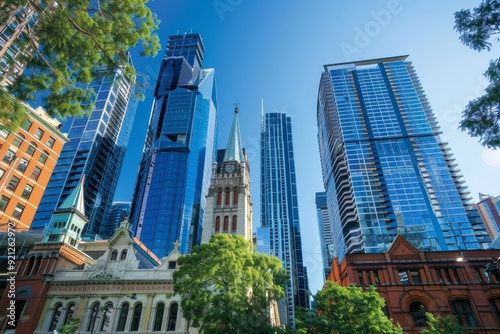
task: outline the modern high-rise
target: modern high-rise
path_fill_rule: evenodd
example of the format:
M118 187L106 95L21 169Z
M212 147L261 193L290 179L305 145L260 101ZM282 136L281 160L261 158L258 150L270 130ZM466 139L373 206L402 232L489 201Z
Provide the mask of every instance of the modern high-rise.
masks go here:
M155 254L160 258L169 254L174 247L174 243L179 242L179 251L183 254L188 253L193 246L201 243L206 197L210 183L212 163L216 161L217 113L217 101L214 69L201 69L204 47L200 34L183 34L169 37L164 58L162 62L155 90L152 112L131 208L131 221L134 234Z
M480 193L480 201L476 205L479 214L482 219L491 238L493 240L497 239L500 234L500 196L492 196Z
M332 225L329 218L328 210L326 192L317 192L315 200L317 213L318 229L320 237L320 243L322 259L322 263L324 270L324 279L326 280L331 271L331 261L334 253L333 250L333 230Z
M239 109L237 106L234 111L234 117L226 149L218 150L217 155L217 162L212 165L212 174L206 202L203 231L201 243L205 243L210 241L212 235L224 233L239 235L244 236L248 241L252 242L253 235L252 230L252 204L250 194L250 171L247 157L241 143L241 136L239 122Z
M82 234L85 238L97 236L103 238L109 238L114 232L115 226L106 226L106 218L110 211L121 170L136 112L136 102L132 97L134 86L134 81L127 78L118 70L113 77L103 77L95 79L88 88L95 90L96 96L93 109L89 116L77 117L69 117L63 121L61 132L66 133L70 141L64 147L34 218L31 229L42 229L49 221L53 211L60 205L76 186L81 178L85 174L85 211L89 221Z
M469 193L448 145L440 139L441 131L411 62L406 60L407 55L378 59L325 65L320 81L317 108L318 137L324 184L327 196L327 204L334 233L333 243L336 256L340 264L346 253L381 253L387 250L399 233L421 251L437 251L478 249L487 245L490 240L483 225L477 218L477 214L470 203Z
M113 202L109 213L106 219L106 224L110 229L115 230L119 227L121 222L122 222L130 217L131 202L126 202L116 201L118 202Z
M281 313L284 308L280 305L280 319L285 323L294 324L296 306L309 308L308 284L306 268L303 263L302 248L300 228L294 155L292 135L291 118L284 113L267 113L263 115L261 133L261 226L268 229L270 255L276 256L281 260L284 267L289 273L290 279L286 287L286 313ZM265 228L258 232L266 232Z

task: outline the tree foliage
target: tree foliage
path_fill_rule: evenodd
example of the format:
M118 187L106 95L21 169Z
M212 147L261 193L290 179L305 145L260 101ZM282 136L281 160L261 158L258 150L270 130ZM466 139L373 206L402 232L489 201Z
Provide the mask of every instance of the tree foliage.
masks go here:
M181 304L184 317L195 327L199 328L200 333L274 333L278 330L272 327L266 313L271 301L283 298L285 294L283 286L288 278L287 272L282 266L281 261L277 258L253 252L251 244L243 237L226 234L219 234L213 236L210 242L193 248L192 254L180 257L178 261L179 268L174 274L174 291L182 297Z
M375 290L373 286L363 291L361 288L353 286L347 287L342 287L333 282L327 281L323 289L317 293L314 299L316 312L312 312L308 311L299 313L300 317L297 322L302 332L311 333L334 334L373 334L378 333L391 334L402 333L402 329L399 325L395 326L392 323L383 313L383 309L385 302Z
M427 311L426 315L427 319L427 324L429 327L429 329L426 329L421 332L423 334L440 334L444 333L451 334L463 334L465 333L462 326L460 326L457 320L454 316L440 317L441 316L436 317Z
M60 333L63 334L75 334L78 329L79 329L80 325L80 319L76 318L70 317L65 325L61 327Z
M491 148L496 148L500 147L500 58L491 61L487 70L484 74L490 84L486 87L484 95L469 102L464 111L462 117L459 127L462 131L467 131L472 137L478 137L482 145ZM460 39L462 43L474 50L480 51L485 50L490 51L492 45L491 42L492 37L500 33L500 0L483 0L480 5L472 10L468 9L464 9L455 13L455 30L460 33Z
M87 84L99 75L111 75L119 70L131 78L135 76L135 70L128 60L127 51L138 44L142 45L142 55L148 56L155 55L160 48L158 36L152 32L158 28L159 21L146 5L147 0L5 0L0 2L0 24L7 22L14 15L19 18L16 32L20 37L17 46L22 49L27 45L34 51L33 56L27 60L26 70L15 79L13 86L9 87L9 92L23 102L38 102L40 98L43 108L53 116L79 115L94 108L92 103L94 92L87 89ZM16 111L6 101L7 92L0 91L0 112Z

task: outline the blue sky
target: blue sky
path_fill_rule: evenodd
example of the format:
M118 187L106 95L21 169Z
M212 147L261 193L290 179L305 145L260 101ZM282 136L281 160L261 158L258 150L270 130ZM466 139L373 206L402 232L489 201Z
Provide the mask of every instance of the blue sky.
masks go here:
M499 44L494 41L492 51L478 53L461 44L454 29L454 11L478 6L481 1L379 0L335 1L323 0L309 1L288 1L210 0L151 0L149 6L162 21L158 32L163 48L169 35L194 32L201 33L206 50L203 67L216 69L219 118L219 148L225 148L233 116L234 103L238 99L243 143L249 155L254 226L260 225L259 162L259 143L261 104L263 98L265 112L285 112L291 117L298 182L299 202L305 264L308 268L311 292L315 293L323 286L315 203L315 193L323 189L317 141L316 114L316 100L320 76L325 64L402 55L409 55L408 59L414 66L444 134L441 138L449 143L473 198L477 202L479 192L500 195L500 152L485 149L474 139L457 129L463 108L471 98L480 96L487 83L483 75L490 59L498 55ZM138 71L150 77L151 87L144 102L139 103L136 120L115 200L127 201L131 199L152 101L152 93L164 50L154 58L141 58L134 52L133 61Z

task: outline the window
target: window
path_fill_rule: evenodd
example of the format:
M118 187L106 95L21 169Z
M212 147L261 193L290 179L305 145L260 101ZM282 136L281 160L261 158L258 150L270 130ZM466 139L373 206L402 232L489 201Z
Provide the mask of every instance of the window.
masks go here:
M217 192L217 205L221 205L222 199L222 189L219 188Z
M427 326L426 316L425 315L426 309L424 305L422 303L418 302L414 302L410 304L409 309L411 315L412 315L414 323L416 327L420 327Z
M379 278L378 271L373 271L375 282L375 284L380 284L380 280Z
M459 277L458 272L456 268L452 268L452 272L455 279L456 284L457 283L461 283L460 276Z
M19 219L20 219L21 216L25 207L23 205L19 204L17 204L12 215L14 218Z
M13 159L14 161L15 156L15 152L11 150L8 150L3 159L3 161L9 164L10 164L10 161L11 163Z
M406 271L398 271L399 275L400 281L402 285L406 285L410 284L409 281L408 275Z
M75 313L76 309L75 303L71 303L67 305L67 311L63 325L67 324L68 320L73 317L74 313Z
M9 322L9 324L8 329L12 329L16 328L17 325L22 316L27 305L27 300L20 300L16 299L15 302L15 319L13 327Z
M169 261L168 268L169 269L175 269L176 267L176 261Z
M13 139L12 145L18 148L19 148L23 141L24 137L20 137L23 135L17 135L19 136L15 136L14 141Z
M117 326L117 331L124 331L128 315L129 309L129 304L127 303L122 304Z
M172 305L171 303L168 320L167 331L175 331L176 329L176 324L178 309L178 305L177 303L173 303Z
M26 185L21 196L26 199L30 199L29 198L33 190L33 186L32 186L28 184L26 184Z
M441 272L441 269L435 269L436 274L440 283L443 283L444 282L443 279Z
M224 225L223 230L224 232L228 232L228 225L229 221L228 216L225 216L224 219Z
M138 331L141 317L142 309L142 304L138 303L134 308L133 316L132 321L130 328L130 331Z
M5 172L5 170L1 169L0 170L0 180L2 178Z
M42 152L38 160L40 163L45 164L45 163L48 158L48 152L44 151Z
M500 300L498 297L497 299L493 299L489 301L490 305L491 308L497 320L498 324L500 324Z
M373 284L372 282L371 275L370 271L366 271L365 274L366 274L367 282L368 285L372 285Z
M0 129L0 138L5 139L8 137L9 132L4 129Z
M87 329L88 332L94 332L95 323L96 323L98 316L100 305L99 303L95 303L92 307L88 326Z
M33 123L34 122L29 121L31 120L26 120L26 122L22 125L22 129L26 130L24 131L29 131L30 128Z
M474 270L477 276L479 282L484 282L484 280L482 276L480 268L474 268Z
M362 271L358 271L358 277L359 283L360 285L364 285L365 284L364 281L363 273Z
M20 179L18 177L14 176L12 176L12 178L10 180L8 186L7 184L7 189L13 191L16 189L19 183Z
M127 255L127 251L126 249L122 251L120 256L120 260L125 260Z
M41 139L44 133L45 132L41 129L37 129L37 130L34 135L35 138L39 140Z
M159 303L156 308L156 311L154 320L153 331L161 331L161 330L163 319L164 314L165 306L163 303Z
M40 168L37 166L35 166L30 177L34 180L37 181L41 173L41 168Z
M113 304L109 303L105 305L103 310L102 311L102 321L100 330L103 331L107 331L110 329L111 323L110 324L112 313L112 305Z
M56 329L62 312L62 304L56 304L49 329L49 331L52 331Z
M419 270L410 270L411 279L413 284L423 283L422 282L420 276Z
M29 156L33 156L34 152L36 151L37 145L33 143L30 143L30 145L26 151L26 152Z
M49 137L46 144L47 144L48 147L51 148L54 146L55 140L54 138L50 137Z
M238 216L234 215L232 221L232 232L236 232L237 228L237 217Z
M419 271L418 269L414 269L410 270L399 270L399 275L401 284L404 285L413 284L417 284L422 283Z
M477 323L471 308L469 301L452 301L450 304L451 312L456 316L458 321L460 325L465 326L477 326Z
M230 203L230 190L231 189L227 188L225 190L225 205L229 205Z
M220 216L218 216L216 217L215 232L218 233L220 232Z
M112 251L111 258L112 261L117 260L118 256L118 252L116 249Z
M239 188L237 187L235 187L233 191L233 205L237 205L238 204Z
M21 172L24 172L25 171L27 167L29 162L25 158L21 158L21 159L17 167L17 170Z

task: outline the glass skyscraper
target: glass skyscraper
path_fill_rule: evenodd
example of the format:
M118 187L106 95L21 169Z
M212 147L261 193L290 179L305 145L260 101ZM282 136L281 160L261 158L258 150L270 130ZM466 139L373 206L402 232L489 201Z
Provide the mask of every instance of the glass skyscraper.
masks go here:
M294 324L295 314L295 306L309 307L308 284L306 268L303 263L298 204L295 165L292 136L291 119L284 113L268 113L263 116L261 134L261 226L266 229L258 229L258 233L270 233L263 239L263 246L269 244L270 255L276 256L281 260L284 267L289 272L290 280L286 288L287 297L286 304L286 314L281 313L282 307L280 307L280 314L282 323Z
M201 239L206 198L209 185L212 165L216 158L217 106L215 75L215 69L201 69L204 49L200 34L183 34L169 37L164 58L162 62L154 94L155 97L142 159L131 209L131 222L135 235L160 258L169 254L174 247L174 242L179 241L179 251L184 254L190 252L192 246L200 243Z
M53 211L60 205L78 184L83 175L85 180L84 186L85 210L86 214L89 219L82 234L87 237L94 237L109 238L114 232L115 226L106 226L107 216L111 208L136 113L136 101L130 97L133 93L134 81L126 78L119 69L112 78L104 77L95 79L88 87L96 92L95 106L89 116L77 117L69 117L63 121L62 133L66 133L70 141L65 144L33 220L31 229L43 228L49 221Z
M447 144L440 139L441 131L411 63L406 60L407 56L387 58L336 64L325 65L320 82L317 109L318 136L324 183L330 219L333 225L335 256L341 261L346 253L377 253L386 251L399 233L422 251L439 251L482 248L490 241L482 223L476 218L477 214L469 203L469 193Z
M320 235L320 243L322 259L324 271L324 280L326 280L331 271L331 262L333 255L333 232L332 225L329 218L328 210L326 192L317 192L315 200L316 206L318 226L318 230Z

